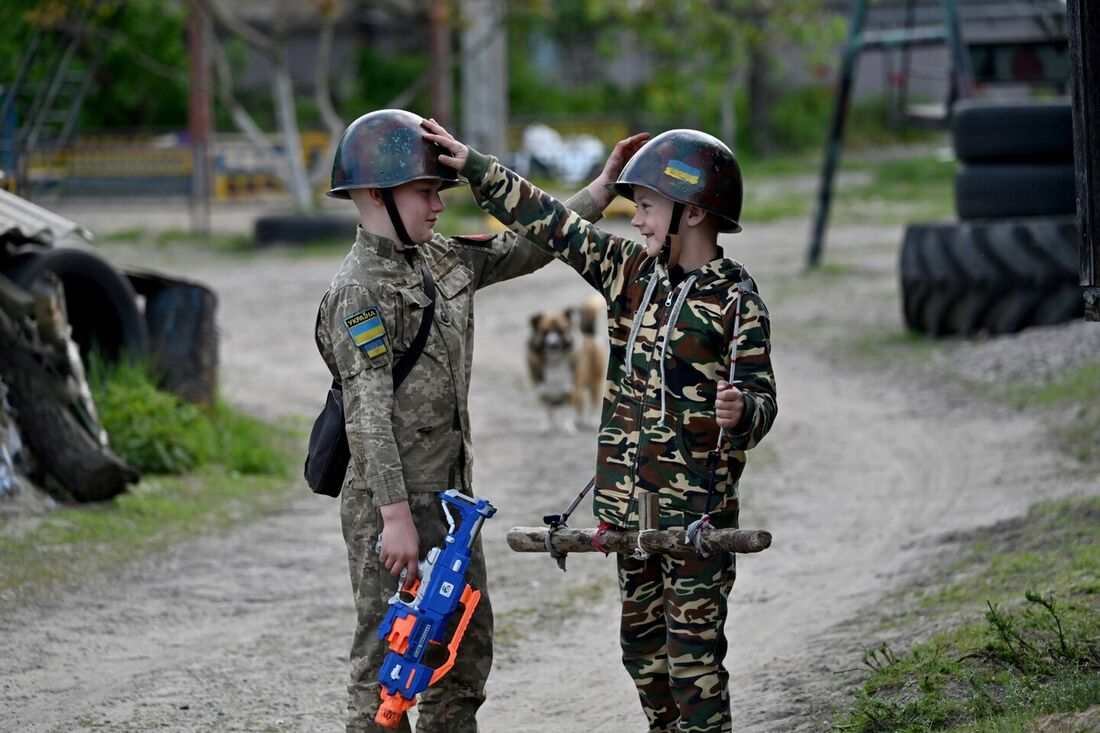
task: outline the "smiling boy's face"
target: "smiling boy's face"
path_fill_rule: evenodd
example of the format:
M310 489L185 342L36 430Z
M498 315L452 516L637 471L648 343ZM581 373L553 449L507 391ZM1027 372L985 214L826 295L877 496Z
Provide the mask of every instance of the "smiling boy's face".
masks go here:
M634 199L637 209L631 223L644 238L644 242L647 254L651 257L655 257L659 254L669 227L674 204L671 200L651 189L637 184L634 188Z

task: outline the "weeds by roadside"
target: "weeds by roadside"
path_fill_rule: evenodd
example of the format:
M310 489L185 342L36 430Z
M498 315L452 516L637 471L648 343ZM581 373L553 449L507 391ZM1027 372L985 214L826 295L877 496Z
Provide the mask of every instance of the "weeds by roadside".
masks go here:
M867 650L862 661L872 672L849 709L836 717L834 730L858 733L937 731L996 731L1024 733L1039 715L1082 710L1100 703L1100 522L1100 500L1095 498L1039 504L1024 520L1004 524L989 531L990 536L974 544L972 554L958 571L965 577L940 588L916 593L923 614L943 617L956 612L970 620L938 634L901 655L882 645Z
M92 358L90 378L97 409L110 438L112 449L127 462L145 473L184 473L202 465L217 464L244 474L281 474L286 472L285 458L275 447L271 438L272 427L237 412L220 400L209 409L186 403L175 396L157 389L149 368L140 364L122 363L107 369L101 360Z

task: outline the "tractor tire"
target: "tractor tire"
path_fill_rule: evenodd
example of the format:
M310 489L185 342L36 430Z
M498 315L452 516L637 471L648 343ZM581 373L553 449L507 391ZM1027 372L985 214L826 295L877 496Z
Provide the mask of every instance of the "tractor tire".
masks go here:
M57 276L63 285L67 313L73 339L79 347L82 358L86 364L90 355L95 351L110 365L124 358L143 359L147 353L148 337L145 323L139 311L134 291L125 277L106 260L94 252L66 247L24 251L4 261L3 274L28 291L43 272L48 271Z
M1078 280L1076 221L1071 217L1054 217L951 224L913 224L906 228L899 263L903 317L907 327L917 332L938 336L1014 333L1031 326L1052 325L1083 316L1084 304Z
M1019 163L1072 164L1074 159L1071 108L1069 101L1004 102L993 100L968 100L956 104L952 109L951 123L953 144L956 158L965 163Z
M1052 217L1074 215L1076 208L1074 165L1005 164L1001 165L964 165L956 172L955 197L958 219L963 220L1032 217Z

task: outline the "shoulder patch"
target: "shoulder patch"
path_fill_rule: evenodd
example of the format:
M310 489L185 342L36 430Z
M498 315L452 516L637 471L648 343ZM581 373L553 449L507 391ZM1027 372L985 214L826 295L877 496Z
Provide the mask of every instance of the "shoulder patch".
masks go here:
M377 306L372 306L357 311L344 319L344 323L355 346L363 350L369 358L375 358L384 354L388 351L385 341L385 327L381 318L380 312Z
M758 292L756 284L753 278L749 274L746 268L742 264L740 275L740 280L737 286L742 293Z
M456 235L452 238L461 243L477 246L486 246L495 239L496 234L478 234L474 235Z

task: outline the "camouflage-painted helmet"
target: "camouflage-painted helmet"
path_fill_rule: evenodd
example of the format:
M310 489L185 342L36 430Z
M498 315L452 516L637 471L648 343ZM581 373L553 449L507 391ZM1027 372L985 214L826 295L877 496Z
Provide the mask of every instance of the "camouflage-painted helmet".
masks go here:
M650 188L674 201L697 206L719 218L719 232L741 232L739 223L743 200L743 184L741 170L731 150L717 138L699 131L687 129L673 129L657 135L638 150L624 168L612 188L617 194L633 201L633 186L640 185Z
M392 188L414 180L439 180L443 189L459 185L456 171L439 163L437 157L443 150L425 139L420 116L404 110L384 109L363 115L350 124L341 138L334 159L329 196L350 199L349 190L363 188Z

